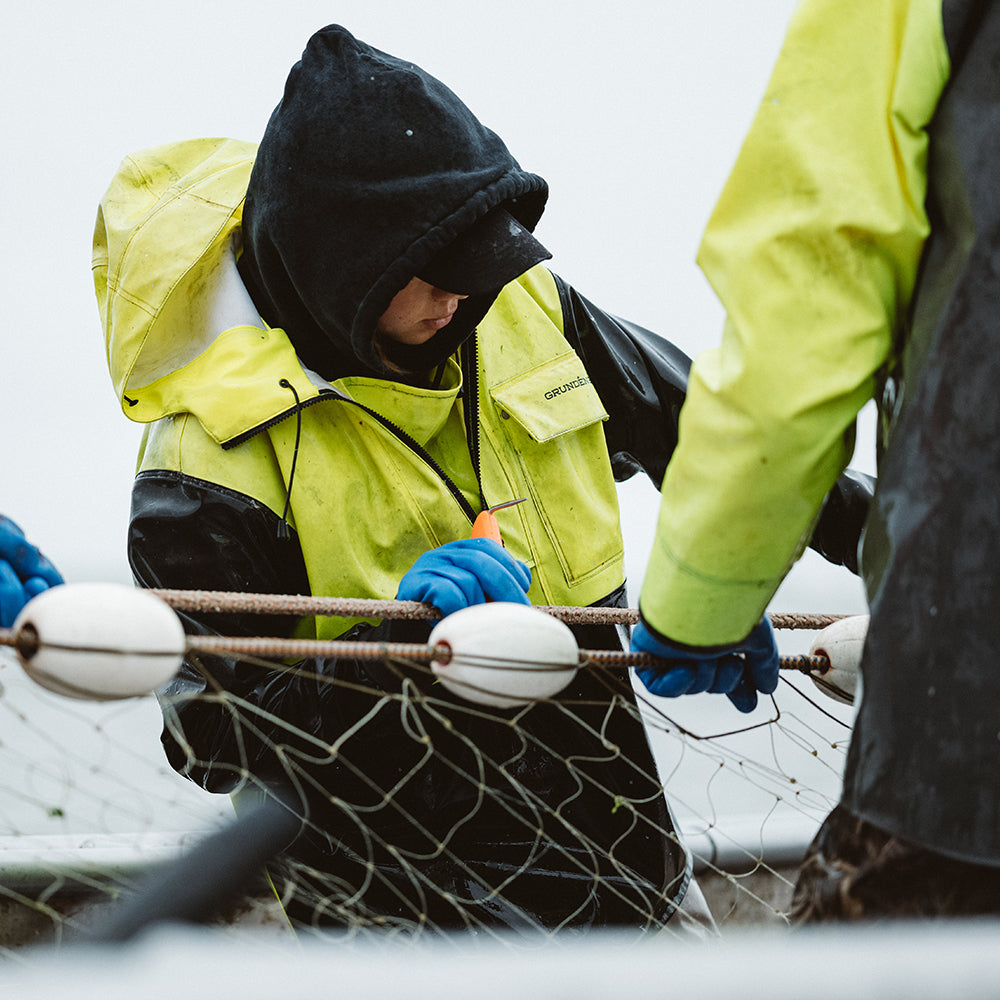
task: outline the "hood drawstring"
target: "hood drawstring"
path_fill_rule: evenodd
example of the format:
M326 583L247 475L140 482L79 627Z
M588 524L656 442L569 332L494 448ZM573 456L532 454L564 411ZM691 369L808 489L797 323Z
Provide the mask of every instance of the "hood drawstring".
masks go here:
M286 499L280 522L277 529L277 538L282 539L290 538L290 528L287 520L290 508L290 500L300 442L302 420L301 415L302 408L299 397L295 388L285 377L279 380L279 387L290 389L295 399L296 425L296 434L291 467L287 483Z

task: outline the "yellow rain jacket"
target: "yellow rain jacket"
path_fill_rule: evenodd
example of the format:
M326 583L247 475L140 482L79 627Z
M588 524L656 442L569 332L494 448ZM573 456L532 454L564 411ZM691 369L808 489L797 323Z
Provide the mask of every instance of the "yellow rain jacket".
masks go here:
M681 423L680 442L662 486L663 504L640 601L644 616L663 636L695 646L721 645L743 639L756 624L785 574L804 549L827 491L851 458L856 413L876 391L876 375L889 359L909 303L929 226L925 209L927 130L950 70L942 33L940 0L813 1L801 5L791 23L783 51L735 167L707 227L698 260L728 312L722 345L696 358Z
M208 138L145 151L126 158L101 204L95 238L94 273L115 390L127 417L147 423L134 486L128 555L142 585L392 599L403 574L427 549L467 536L484 503L527 497L501 519L505 546L532 568L531 600L548 604L625 604L622 546L613 470L662 472L675 438L674 424L659 417L679 409L687 364L684 356L645 331L611 320L539 266L504 288L432 387L361 373L326 379L304 365L285 330L263 323L238 271L244 198L256 150L252 144ZM318 789L303 806L313 824L292 850L290 861L329 881L319 917L306 885L298 884L288 912L298 920L416 919L443 926L472 919L515 926L529 913L538 926L608 924L656 926L669 917L686 890L691 864L678 840L625 672L581 672L560 705L538 705L515 727L433 689L434 707L403 699L435 739L433 755L399 720L399 673L349 657L306 662L291 670L261 669L222 655L191 661L161 694L166 755L176 770L214 792L232 792L251 782ZM189 631L426 641L428 624L240 615L183 616ZM544 828L496 806L475 777L483 762L514 761L530 816L546 802ZM412 853L433 864L441 895L413 902L412 876L398 862ZM606 436L607 413L587 369L564 335L566 320L622 415ZM391 809L369 816L371 788L392 789L395 806L421 821L401 829ZM579 626L581 646L614 648L620 642L613 626ZM362 903L337 902L342 887L368 885ZM504 891L485 905L456 904L499 885ZM212 685L224 689L240 712L207 691ZM442 710L453 715L448 734L436 732ZM340 762L365 769L361 783ZM434 845L421 841L422 829L434 830Z
M95 246L95 284L107 334L109 364L123 411L131 419L150 423L138 469L171 470L227 487L256 499L296 527L313 594L392 598L401 577L423 551L470 534L469 511L480 509L462 416L462 371L452 358L439 388L427 389L369 377L348 377L329 383L301 366L285 333L260 323L235 267L241 207L254 149L245 143L205 140L135 155L125 162L102 204ZM529 497L502 519L506 547L533 569L531 599L542 604L592 604L606 597L623 583L622 548L616 492L602 426L607 415L589 377L562 334L562 309L554 278L540 265L504 290L478 328L481 483L490 502ZM444 468L458 468L465 508L445 479L412 447L413 440ZM337 635L353 623L322 618L320 635Z
M864 689L845 768L843 802L849 812L906 841L972 863L1000 866L1000 739L996 651L1000 646L1000 393L1000 168L1000 5L959 0L807 0L798 9L743 150L707 228L699 260L729 313L722 344L696 361L680 423L680 442L664 482L658 534L641 596L641 612L660 633L689 644L714 645L740 640L756 622L807 538L825 492L850 455L856 413L872 397L880 407L879 480L865 530L861 564L872 615L862 663Z

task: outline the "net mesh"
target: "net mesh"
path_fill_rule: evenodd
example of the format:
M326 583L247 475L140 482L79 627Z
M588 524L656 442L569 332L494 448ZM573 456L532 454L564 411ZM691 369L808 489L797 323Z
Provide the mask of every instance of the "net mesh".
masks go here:
M721 696L701 695L672 701L652 697L631 685L626 671L585 663L570 688L538 704L498 711L443 692L426 665L386 654L363 671L324 675L233 650L228 658L250 672L291 671L340 712L335 734L296 726L259 703L210 686L204 693L96 704L65 699L32 685L9 650L1 650L0 895L4 901L0 943L8 951L28 941L61 940L68 931L84 930L96 911L138 886L150 864L170 858L246 808L279 777L303 823L296 845L268 865L269 878L225 915L226 926L294 924L300 935L333 928L351 935L415 936L455 927L489 935L513 929L545 935L604 923L672 933L680 922L669 918L692 873L706 894L717 925L784 922L796 863L817 825L836 802L850 727L850 708L828 699L800 674L785 670L778 691L749 716L740 716ZM205 759L203 738L188 738L191 707L225 723L234 751L221 764L237 794L210 794L196 784L219 782L219 762ZM159 741L163 708L175 759L196 781L186 781L168 765Z

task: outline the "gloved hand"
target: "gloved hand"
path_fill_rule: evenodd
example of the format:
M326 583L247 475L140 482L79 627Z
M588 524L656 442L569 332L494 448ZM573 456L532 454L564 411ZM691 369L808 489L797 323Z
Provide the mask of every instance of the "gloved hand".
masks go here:
M513 558L502 545L489 538L470 538L447 543L420 556L400 582L396 599L426 602L434 605L446 616L464 607L485 603L489 600L526 604L530 603L526 595L531 579L531 572L525 564Z
M749 713L757 707L757 691L770 695L778 686L779 658L772 627L766 616L744 640L731 646L706 648L673 646L658 638L641 621L633 630L631 648L633 652L649 653L666 661L663 666L637 668L637 676L652 694L668 697L705 692L724 693L739 711Z
M28 542L19 526L7 517L0 515L0 627L10 627L22 607L34 596L50 587L64 582L62 577L51 562L33 545Z

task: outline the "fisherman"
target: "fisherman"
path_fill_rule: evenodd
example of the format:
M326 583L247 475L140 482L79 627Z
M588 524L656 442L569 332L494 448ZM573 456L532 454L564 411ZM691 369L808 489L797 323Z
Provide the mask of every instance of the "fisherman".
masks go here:
M45 590L64 582L60 573L47 557L26 538L21 528L9 518L0 514L0 627L10 628L23 606L33 597Z
M663 483L660 521L642 592L633 648L665 658L671 668L642 671L649 690L672 695L711 682L737 654L752 674L766 649L763 610L808 537L826 494L851 455L856 414L872 398L881 409L879 481L865 533L862 565L872 616L862 662L863 692L848 755L842 798L810 848L795 891L794 916L801 921L1000 913L1000 685L994 664L1000 644L1000 406L997 308L1000 301L1000 129L1000 6L955 0L809 0L798 8L748 139L706 230L699 261L729 314L721 347L698 358L692 370L679 443Z
M95 238L96 285L115 388L126 416L147 424L133 490L127 551L142 586L427 601L446 613L487 600L618 608L627 605L616 482L641 470L658 482L674 447L689 359L651 332L602 312L540 263L552 256L533 235L548 192L448 88L410 62L374 49L336 25L312 36L259 143L212 139L177 143L127 157L101 204ZM583 671L558 699L523 710L475 710L415 670L343 656L283 665L218 657L194 658L161 694L166 754L176 770L213 792L292 786L301 797L304 831L287 853L288 912L301 923L421 927L582 928L601 926L661 927L680 906L704 916L625 671ZM427 642L427 622L209 614L185 618L189 631ZM838 487L814 543L834 561L851 564L869 487L848 477ZM503 514L503 543L468 537L476 515L493 504L523 498ZM582 648L622 648L615 626L574 626Z

